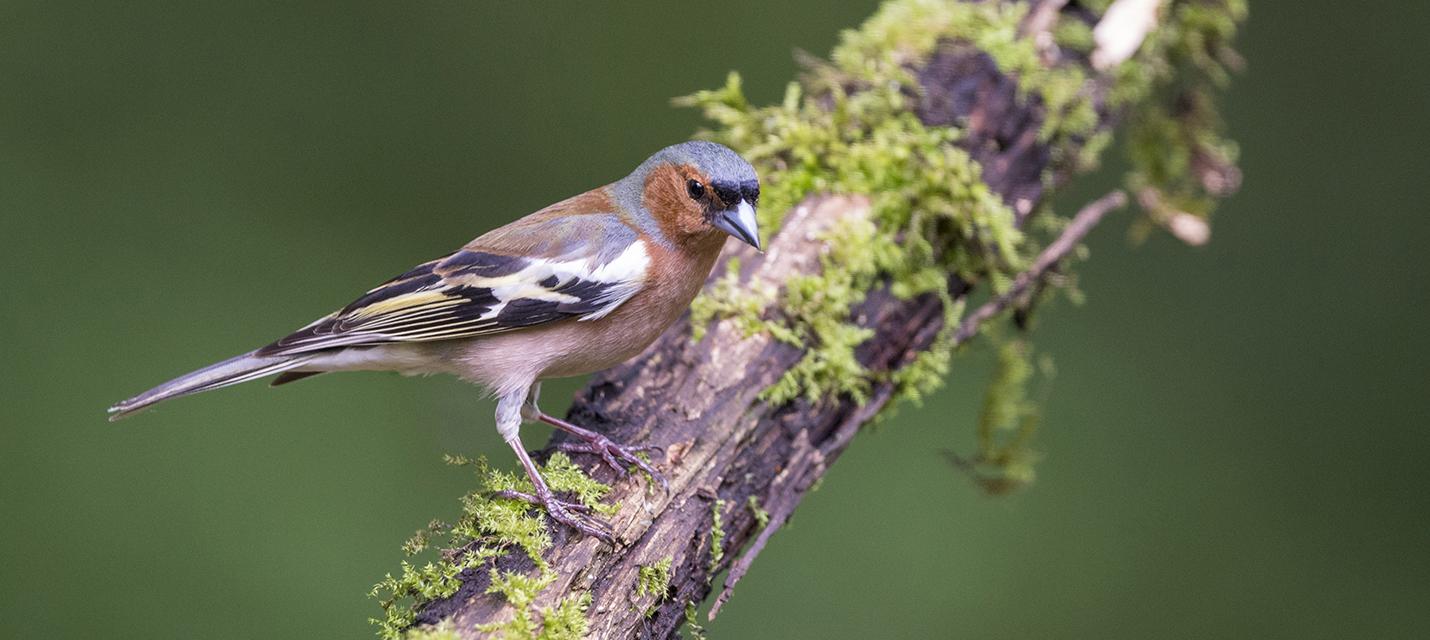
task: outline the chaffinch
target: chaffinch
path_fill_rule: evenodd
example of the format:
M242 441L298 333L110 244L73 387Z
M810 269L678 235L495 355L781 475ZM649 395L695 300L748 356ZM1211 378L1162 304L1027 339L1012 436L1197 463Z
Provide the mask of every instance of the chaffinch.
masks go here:
M542 506L554 520L610 542L610 533L583 508L555 497L520 441L519 428L523 421L544 421L576 437L562 449L593 453L624 474L622 463L636 465L664 484L663 478L630 447L542 412L537 405L541 380L587 374L611 367L640 353L683 313L708 277L728 235L760 248L755 213L760 188L755 170L735 152L719 144L694 140L661 149L621 180L562 201L482 235L454 253L420 265L370 291L352 303L268 345L180 377L108 408L113 421L165 400L277 374L274 386L329 371L386 370L410 374L451 373L484 387L497 397L496 426L521 462L534 487L534 494L506 494Z

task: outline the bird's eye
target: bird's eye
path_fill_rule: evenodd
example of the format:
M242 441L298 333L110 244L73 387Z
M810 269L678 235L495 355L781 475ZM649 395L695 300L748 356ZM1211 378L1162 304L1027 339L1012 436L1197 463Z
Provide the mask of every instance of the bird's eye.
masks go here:
M704 197L705 193L705 186L699 181L691 178L687 183L687 189L691 198L698 200Z

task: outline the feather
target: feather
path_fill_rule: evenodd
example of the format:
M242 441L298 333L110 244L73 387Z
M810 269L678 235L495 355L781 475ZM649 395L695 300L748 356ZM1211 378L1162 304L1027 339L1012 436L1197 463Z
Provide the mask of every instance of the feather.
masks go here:
M169 399L216 389L279 373L303 366L311 357L262 356L252 351L181 376L141 394L109 407L110 421L114 421L140 411L154 404Z
M257 351L264 356L305 354L334 348L457 339L510 331L567 319L592 320L604 317L643 288L652 258L645 242L614 214L576 215L565 214L498 230L441 259L427 262L373 289L349 305ZM513 245L522 245L527 252L518 254L509 252ZM593 244L579 239L601 237L607 241ZM560 236L551 235L553 225L561 228Z
M299 372L289 371L280 374L273 379L270 385L274 387L293 382L324 373L323 371L303 371Z

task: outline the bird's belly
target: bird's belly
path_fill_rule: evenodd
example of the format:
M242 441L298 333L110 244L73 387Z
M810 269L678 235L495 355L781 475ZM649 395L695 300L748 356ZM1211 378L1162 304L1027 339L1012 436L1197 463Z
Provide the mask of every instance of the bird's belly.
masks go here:
M656 285L645 295L633 299L605 317L591 321L573 321L552 327L556 342L568 347L545 365L538 378L556 378L589 374L615 366L640 354L684 313L699 290L705 276L709 273L714 253L709 260L701 261L694 266L699 277L677 279Z
M498 394L521 387L537 380L584 375L613 367L641 353L674 321L688 304L636 305L621 308L606 317L590 321L569 320L533 328L476 338L469 342L462 357L462 377L483 384Z
M613 367L634 357L640 353L659 336L666 325L651 323L647 326L629 326L623 331L592 331L579 325L591 323L571 323L576 325L563 335L557 336L557 340L572 345L571 349L552 359L538 375L538 379L557 378L584 375Z

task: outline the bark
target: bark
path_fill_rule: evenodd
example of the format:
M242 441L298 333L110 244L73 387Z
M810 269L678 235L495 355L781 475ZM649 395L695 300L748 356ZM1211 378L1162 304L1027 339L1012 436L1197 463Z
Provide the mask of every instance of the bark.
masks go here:
M592 638L674 637L685 620L687 603L701 603L714 589L713 576L730 567L729 586L749 569L751 559L789 517L806 492L839 457L862 426L890 402L896 391L891 383L877 383L862 406L845 397L771 407L756 398L801 358L801 350L763 335L748 337L730 322L716 322L699 343L692 341L689 321L680 321L636 360L596 376L577 398L568 419L625 443L658 445L665 450L653 458L671 483L666 494L641 477L618 478L591 456L576 457L599 479L614 484L613 498L623 505L610 522L623 544L616 549L557 526L548 559L559 578L542 593L540 605L586 591L592 595L588 616ZM915 73L924 90L915 111L927 125L959 125L967 132L958 143L982 165L984 181L1024 219L1047 194L1044 176L1053 155L1038 133L1046 115L1040 101L1019 96L1016 80L1002 73L988 55L964 43L947 43ZM868 202L861 197L811 197L792 212L763 255L739 244L743 281L780 284L792 276L817 271L824 248L816 233L842 218L869 215ZM870 371L899 370L929 346L944 327L943 306L935 294L902 300L878 288L853 312L851 320L876 332L856 353ZM468 572L460 592L423 609L419 624L451 619L459 631L511 618L512 608L498 597L483 595L489 581L485 570ZM665 594L637 596L638 569L671 558L671 582ZM1101 94L1108 82L1084 60L1095 94ZM970 287L951 277L946 290L956 298L967 296ZM530 561L516 556L501 560L505 568L530 567ZM769 513L768 525L760 527L751 499ZM1051 268L1062 253L1039 259L1042 271ZM1115 118L1102 111L1099 128L1112 128ZM1121 202L1120 195L1100 202L1101 212ZM724 540L716 540L713 514L718 513ZM1080 226L1083 234L1102 214L1098 212ZM1084 11L1056 1L1051 10ZM1003 307L973 316L976 324ZM976 325L958 333L965 339Z

